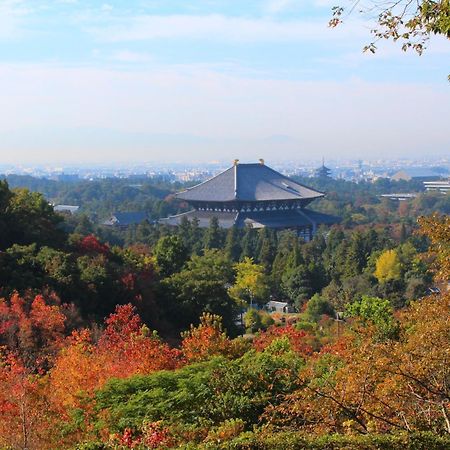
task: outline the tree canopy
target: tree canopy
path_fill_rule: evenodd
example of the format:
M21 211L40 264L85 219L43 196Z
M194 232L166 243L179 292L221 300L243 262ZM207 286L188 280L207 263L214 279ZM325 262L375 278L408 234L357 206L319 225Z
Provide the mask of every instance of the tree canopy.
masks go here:
M409 0L393 1L370 0L366 5L357 0L352 0L349 8L338 6L333 8L333 17L330 21L330 26L334 27L342 22L347 10L351 13L356 9L366 17L372 18L376 16L376 23L371 31L375 39L363 49L374 53L377 48L376 44L380 39L385 39L402 42L402 50L414 49L417 53L422 54L431 35L436 33L450 39L450 0L422 0L415 2Z

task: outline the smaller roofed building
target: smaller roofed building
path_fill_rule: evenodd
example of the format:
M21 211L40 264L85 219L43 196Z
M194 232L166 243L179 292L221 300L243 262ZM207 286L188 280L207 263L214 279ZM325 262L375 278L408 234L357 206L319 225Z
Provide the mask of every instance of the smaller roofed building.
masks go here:
M444 194L450 193L450 177L448 180L436 181L424 181L423 183L426 191L436 191L440 192Z
M422 181L436 181L440 180L445 173L441 168L425 168L411 167L398 171L391 176L391 180L398 181L409 181L413 180Z
M136 225L148 220L148 215L144 212L116 212L111 215L109 219L102 223L102 225L108 226L125 228L131 225Z
M216 176L198 185L176 194L177 198L187 202L194 208L190 211L166 218L159 221L164 224L176 226L185 218L189 220L197 220L200 227L208 227L212 217L216 217L221 228L230 228L234 226L241 228L249 227L256 228L295 229L300 236L309 241L320 224L332 224L338 222L339 218L310 210L306 208L313 200L324 197L324 193L305 186L285 176L265 165L262 159L259 163L241 164L236 159L234 165Z

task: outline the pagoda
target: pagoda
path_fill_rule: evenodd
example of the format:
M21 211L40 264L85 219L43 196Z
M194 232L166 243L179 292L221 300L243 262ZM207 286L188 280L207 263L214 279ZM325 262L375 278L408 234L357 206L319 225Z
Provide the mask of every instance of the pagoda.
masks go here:
M329 178L331 175L331 169L325 166L324 162L324 158L322 158L322 166L315 170L315 176L319 178Z
M179 225L184 218L190 220L197 219L200 227L208 227L212 217L216 217L221 228L230 228L234 226L241 228L249 227L256 228L295 229L299 235L307 240L311 239L320 224L333 224L340 220L336 217L319 213L306 208L313 200L324 197L324 193L305 186L285 176L265 165L264 160L260 159L259 163L241 164L235 159L233 166L210 179L175 195L179 199L189 203L193 209L187 212L161 219L160 223L174 226Z

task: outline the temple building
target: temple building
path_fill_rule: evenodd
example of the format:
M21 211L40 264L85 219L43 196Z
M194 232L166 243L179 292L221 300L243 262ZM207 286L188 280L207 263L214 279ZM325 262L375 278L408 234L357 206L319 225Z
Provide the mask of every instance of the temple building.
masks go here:
M324 162L324 158L322 158L322 166L315 170L315 176L319 178L327 178L331 176L331 169L325 166Z
M299 235L307 240L311 239L319 225L336 223L340 220L336 217L316 212L306 208L313 200L324 197L324 193L305 186L281 174L265 165L262 159L257 163L241 164L236 159L233 166L209 180L176 194L177 198L188 203L194 209L190 211L160 220L160 223L176 226L185 218L189 220L197 219L200 227L208 227L212 217L217 217L220 226L224 228L235 226L239 228L251 227L256 228L295 229Z

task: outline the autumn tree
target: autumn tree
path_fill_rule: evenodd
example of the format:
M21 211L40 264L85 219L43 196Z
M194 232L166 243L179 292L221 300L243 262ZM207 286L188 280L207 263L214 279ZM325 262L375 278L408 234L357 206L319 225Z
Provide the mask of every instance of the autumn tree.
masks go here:
M237 302L242 303L246 303L248 302L251 308L254 302L261 303L267 300L269 288L264 268L263 265L255 264L251 258L246 257L242 262L235 264L234 268L236 274L235 283L230 287L228 291L231 297Z
M2 349L0 355L0 446L6 448L13 448L35 450L50 448L51 435L47 421L48 407L47 398L39 376L31 374L19 358L12 353Z
M112 377L127 377L134 374L144 374L163 369L174 369L179 363L179 351L170 349L157 335L151 333L142 323L133 306L129 304L117 306L115 312L105 320L106 327L96 343L90 330L75 331L67 340L67 344L56 359L54 366L50 373L50 383L54 401L59 408L67 414L68 409L82 406L85 399Z
M293 325L279 326L272 325L265 331L260 332L253 341L253 346L260 352L272 344L277 339L283 338L288 340L293 351L303 356L309 356L313 353L313 349L310 344L310 336L303 330L296 329Z
M182 343L181 348L183 355L188 362L196 362L206 360L213 356L222 355L226 356L230 353L232 345L231 341L227 338L226 334L223 330L220 316L204 312L200 318L200 324L196 327L191 325L190 329L182 334Z
M397 332L380 340L379 323L392 321L382 300L375 309L374 302L367 301L365 308L359 307L360 314L369 317L364 327L354 328L351 333L347 333L332 345L323 348L317 358L310 359L300 374L300 383L302 387L289 396L283 404L271 411L272 421L290 426L299 426L314 432L357 432L362 433L403 431L407 432L431 430L437 433L450 433L448 408L450 396L447 380L449 375L449 295L439 298L431 297L413 304L400 314Z
M430 254L435 260L433 266L435 270L436 277L438 280L447 281L450 279L450 215L434 215L429 217L422 217L418 220L420 227L420 233L427 236L431 242Z
M374 275L378 280L381 283L391 280L395 280L400 279L401 275L401 264L396 250L387 250L381 254L376 261L376 267Z
M59 299L53 298L54 305L47 301L42 295L38 295L33 298L21 297L16 293L8 300L0 298L0 343L4 345L13 353L18 356L27 369L31 372L35 372L48 369L61 346L65 335L65 322L66 318L58 304Z

